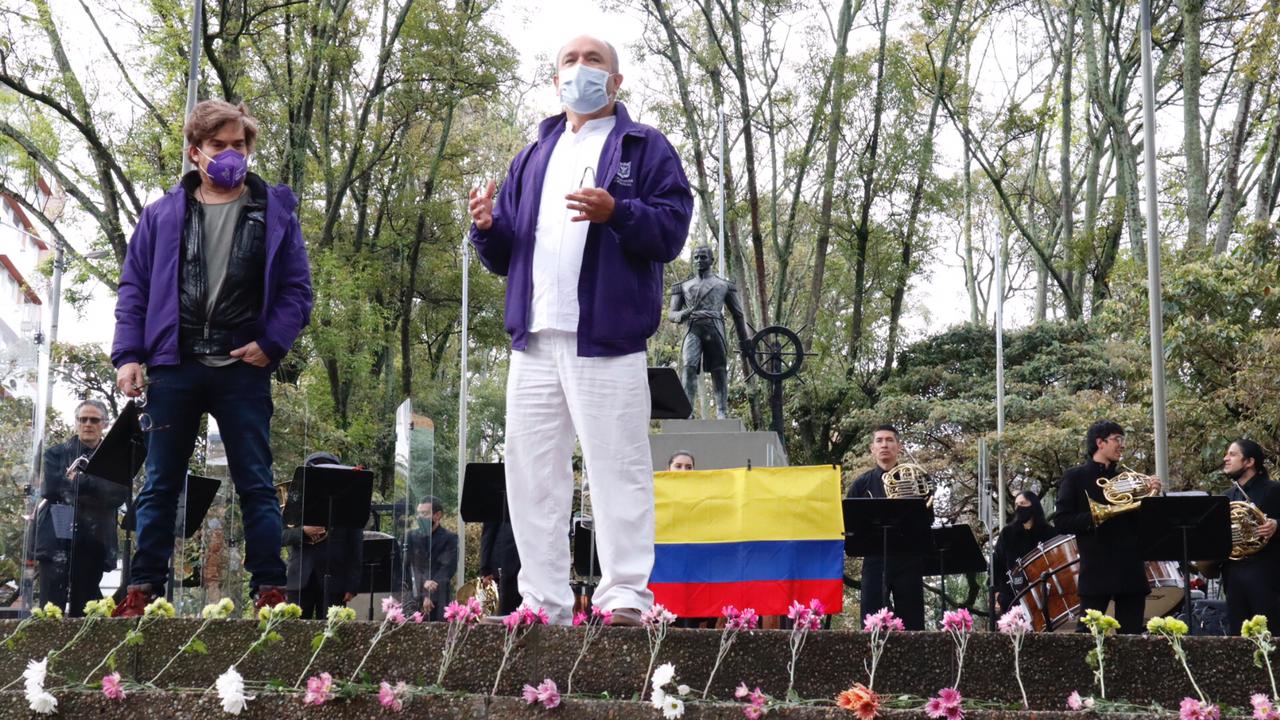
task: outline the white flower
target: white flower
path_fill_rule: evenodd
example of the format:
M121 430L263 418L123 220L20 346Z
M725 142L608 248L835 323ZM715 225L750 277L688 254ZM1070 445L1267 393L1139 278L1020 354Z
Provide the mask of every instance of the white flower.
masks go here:
M675 669L673 664L669 662L661 665L654 671L651 681L651 685L655 690L662 687L671 682L675 674Z
M244 694L244 680L233 665L215 681L216 689L224 711L231 714L238 715L247 705L247 701L254 698Z
M684 712L684 702L675 696L666 696L662 709L663 717L669 720L674 720L683 716Z
M57 702L56 698L51 694L43 690L33 693L28 693L29 708L37 714L48 715L56 712Z
M654 708L659 710L663 709L666 697L666 693L660 688L654 688L651 698L651 703Z
M47 671L47 655L46 658L39 661L30 660L26 668L23 673L23 678L28 689L35 687L42 690L45 682Z
M677 687L677 691L678 695L682 697L688 695L690 691L690 686L682 684Z

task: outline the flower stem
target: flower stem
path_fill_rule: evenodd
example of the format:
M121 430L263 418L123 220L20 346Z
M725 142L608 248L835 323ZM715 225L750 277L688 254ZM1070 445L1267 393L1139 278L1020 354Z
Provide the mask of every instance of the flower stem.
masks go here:
M1015 678L1019 687L1025 709L1029 710L1029 704L1020 672L1020 649L1022 642L1023 636L1020 632L1010 637L1013 648Z
M514 646L519 632L519 628L507 631L504 644L503 656L496 673L493 686L491 690L490 696L495 696L504 670L509 658L510 653Z
M358 681L360 671L385 633L388 625L391 621L390 618L384 618L368 649L351 675L351 680Z
M1105 680L1104 639L1104 636L1100 633L1095 633L1095 645L1098 663L1098 668L1097 675L1099 683L1101 699L1106 699Z
M650 642L650 656L648 665L642 683L640 693L640 700L643 701L647 691L651 674L666 633L666 624L659 624L655 627L647 628L647 632Z
M96 616L90 616L85 618L81 626L71 640L63 646L46 656L46 668L51 668L54 660L61 654L75 645L98 619ZM19 676L0 689L0 693L12 686L22 679L22 675Z
M207 618L196 631L188 640L167 662L161 669L147 684L154 686L157 681L180 656L187 651L187 650L197 638L207 627L212 622L212 618Z
M798 634L793 630L791 637L791 659L788 665L789 681L787 689L784 697L790 698L793 689L795 672L798 662L798 656L803 647L808 631L807 624Z
M116 644L103 658L94 668L90 670L80 685L87 685L95 673L114 658L115 654L130 641L131 633L127 633L125 639ZM138 622L133 632L140 633L154 616L143 616Z
M595 625L589 620L585 623L583 643L567 678L566 685L565 695L571 694L573 678L580 663L588 651L589 647L602 625Z
M727 654L739 630L729 630L727 626L720 637L720 645L716 659L703 691L702 698L707 699L711 685L723 659L727 656Z
M1184 669L1192 686L1202 703L1208 702L1204 694L1199 687L1195 680L1187 662L1186 654L1182 647L1180 638L1170 636L1169 639L1175 654L1180 661Z
M472 626L464 622L455 622L450 624L447 633L445 644L442 650L442 657L436 680L436 685L443 687L443 680L456 654L457 650L469 634Z

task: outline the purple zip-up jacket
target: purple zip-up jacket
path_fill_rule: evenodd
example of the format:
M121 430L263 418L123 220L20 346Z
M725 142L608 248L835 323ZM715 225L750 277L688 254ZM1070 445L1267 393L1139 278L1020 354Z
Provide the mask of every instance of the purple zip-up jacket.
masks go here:
M178 295L182 237L186 208L185 192L181 182L143 210L130 242L120 281L115 315L116 323L111 359L116 368L132 361L151 366L179 365L182 359L179 350L179 299ZM312 293L308 260L296 210L299 201L289 187L282 185L268 185L266 216L266 255L262 312L257 321L244 329L244 338L236 338L239 346L255 340L271 361L272 368L278 365L310 318Z
M623 104L615 105L615 125L605 141L596 171L597 187L605 188L615 200L614 212L608 222L590 224L578 284L579 320L577 332L578 355L584 357L618 356L646 350L646 341L660 325L663 300L663 265L678 256L686 241L692 210L692 194L678 155L664 136L654 128L631 121ZM566 128L566 116L562 114L544 120L539 127L539 138L516 155L495 201L492 226L484 232L472 225L471 240L482 263L494 273L508 277L504 321L516 351L527 347L532 288L533 250L544 177L553 149Z

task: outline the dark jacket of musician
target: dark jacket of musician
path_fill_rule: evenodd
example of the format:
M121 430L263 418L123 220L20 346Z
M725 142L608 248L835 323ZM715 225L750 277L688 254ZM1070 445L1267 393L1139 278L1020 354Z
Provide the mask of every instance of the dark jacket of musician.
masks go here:
M434 530L418 529L410 532L408 540L409 561L413 583L413 597L419 604L424 596L424 585L427 580L435 581L437 588L429 595L434 607L428 615L428 620L442 620L444 610L449 601L453 599L452 580L458 566L458 536L439 524Z
M1075 534L1080 555L1078 594L1095 596L1150 593L1150 587L1140 550L1138 512L1119 513L1098 527L1094 524L1088 500L1109 505L1096 481L1100 478L1112 478L1118 474L1118 468L1090 460L1065 472L1059 487L1054 523L1060 532Z
M1258 552L1237 560L1227 560L1222 565L1222 578L1226 590L1229 622L1234 631L1238 631L1242 622L1255 614L1267 615L1270 627L1276 627L1280 620L1280 562L1280 542L1274 537ZM1244 493L1234 483L1225 494L1232 501L1250 501L1270 518L1280 518L1280 484L1261 474L1253 476L1244 487Z
M286 527L282 536L282 544L290 549L287 567L287 590L300 591L308 585L323 587L323 579L327 569L331 579L331 592L335 595L358 594L363 568L363 529L342 527L329 528L323 539L315 543L308 542L301 527Z
M997 538L993 553L993 565L994 571L993 584L999 606L1003 612L1011 607L1014 597L1023 590L1023 579L1015 573L1022 559L1040 544L1060 534L1047 520L1038 496L1034 492L1026 491L1018 494L1032 502L1030 506L1015 508L1014 519L1002 528ZM1031 522L1031 528L1025 527L1026 522Z
M510 521L503 521L487 521L483 523L481 542L481 558L480 575L493 577L499 589L499 614L508 614L519 607L521 598L518 587L518 576L521 564Z

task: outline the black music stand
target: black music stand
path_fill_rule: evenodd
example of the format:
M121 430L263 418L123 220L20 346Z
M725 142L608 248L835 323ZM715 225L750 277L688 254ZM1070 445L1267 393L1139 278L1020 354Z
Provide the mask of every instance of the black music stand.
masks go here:
M651 419L689 419L693 413L692 406L675 369L667 367L649 367L647 371L651 400Z
M183 539L191 539L202 525L203 521L215 498L222 480L187 473L186 480L185 498L183 511L184 523Z
M471 523L496 522L509 522L509 514L506 502L505 463L488 463L470 462L465 466L462 493L459 511L464 522Z
M887 559L891 556L923 556L933 549L930 531L932 516L924 498L845 498L842 503L844 522L846 555L856 557L881 557ZM888 597L887 583L888 567L882 574L882 597L887 603Z
M573 568L583 578L600 577L602 573L598 555L595 551L593 532L592 518L581 516L573 518L572 548Z
M394 538L383 533L366 532L363 541L363 567L358 592L369 594L369 599L367 619L372 622L374 618L374 595L380 592L394 593L394 565L393 554Z
M1190 634L1194 632L1193 606L1190 583L1190 560L1222 560L1229 556L1232 544L1228 497L1202 495L1198 496L1160 496L1143 499L1138 510L1139 536L1142 540L1142 556L1144 560L1175 560L1181 562L1184 582L1183 607Z
M949 574L962 574L983 572L988 569L988 564L969 525L948 525L930 529L932 547L923 556L922 560L927 574L933 574L934 569L942 579L943 592L941 593L944 613L948 608L947 596L945 590L945 577Z
M372 493L373 471L340 465L320 464L295 468L289 496L283 511L285 525L291 527L322 526L328 529L339 528L362 530L367 523L370 512ZM325 571L322 582L322 592L326 603L332 595L331 557L333 546L332 542L325 548Z

